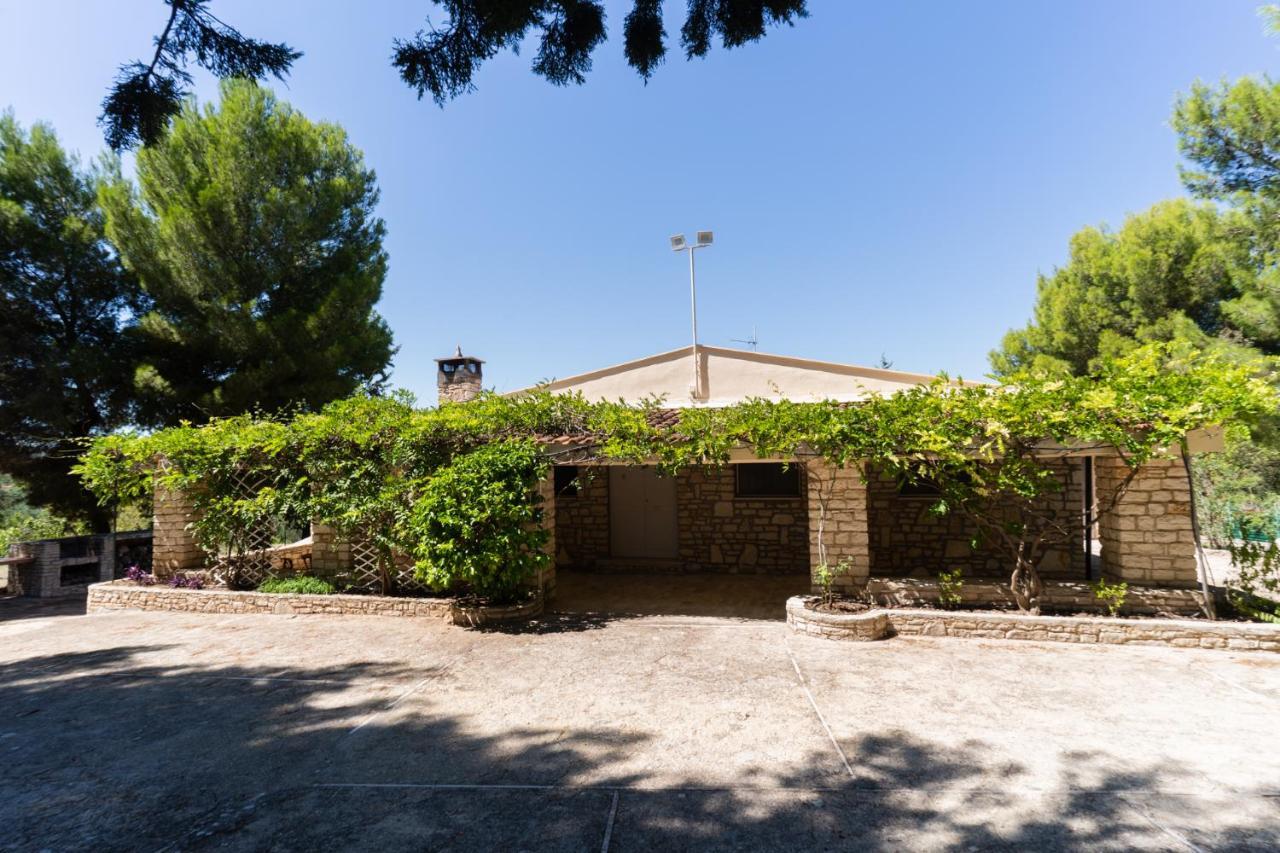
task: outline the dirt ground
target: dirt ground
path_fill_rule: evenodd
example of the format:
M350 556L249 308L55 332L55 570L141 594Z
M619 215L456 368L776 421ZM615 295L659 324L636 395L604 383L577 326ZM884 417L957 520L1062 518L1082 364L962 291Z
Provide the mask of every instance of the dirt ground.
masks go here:
M78 614L76 605L51 606L0 600L0 848L21 850L206 849L652 850L1105 849L1214 850L1280 848L1280 655L915 638L851 644L794 636L781 621L700 615L553 615L522 629L478 632L422 620L133 613ZM563 598L589 611L587 593L570 589Z

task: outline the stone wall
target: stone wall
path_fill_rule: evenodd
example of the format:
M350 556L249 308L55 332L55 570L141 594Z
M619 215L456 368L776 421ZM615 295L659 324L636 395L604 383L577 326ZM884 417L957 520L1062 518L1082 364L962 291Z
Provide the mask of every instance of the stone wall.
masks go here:
M160 586L140 586L125 580L89 586L86 611L134 610L220 614L333 615L412 617L440 618L459 625L478 625L529 618L542 612L543 601L541 597L532 598L528 603L498 607L462 607L449 598L421 598L351 595L272 594L248 591L174 589Z
M736 472L732 465L715 468L693 468L682 471L676 477L677 514L679 559L685 571L760 574L803 574L807 572L809 548L806 504L804 497L735 497Z
M871 571L878 576L907 576L932 577L942 570L962 569L966 577L1002 577L1009 572L1008 558L989 545L971 546L979 530L970 520L957 512L941 516L929 512L937 498L900 495L898 483L884 472L873 472L868 488ZM1084 578L1085 572L1082 537L1083 495L1083 475L1080 460L1065 460L1054 464L1064 488L1043 498L1043 505L1060 516L1076 521L1071 542L1054 548L1047 553L1041 565L1041 575L1047 578Z
M314 575L331 581L337 579L342 573L350 571L352 564L352 550L350 542L339 538L335 529L327 525L313 522L311 526L311 539L312 571Z
M807 571L809 558L807 511L805 498L740 498L735 496L735 471L731 465L718 468L690 468L676 474L678 557L675 565L652 566L655 571L765 574L802 574ZM556 496L555 538L558 565L591 570L610 566L609 468L580 468L579 494ZM627 560L620 568L641 568L641 563Z
M891 628L897 635L912 635L1065 642L1073 643L1162 646L1215 649L1280 651L1280 627L1272 625L1188 620L1136 619L1129 620L1098 617L1034 616L1018 614L973 614L960 612L888 610Z
M1131 482L1120 501L1110 508L1102 506L1098 527L1104 573L1109 577L1151 586L1194 587L1198 580L1189 489L1181 458L1149 461ZM1127 467L1120 460L1099 458L1095 462L1096 493L1100 502L1105 502L1127 473Z
M577 495L556 495L555 514L556 563L560 565L589 570L596 568L599 562L608 559L610 554L609 501L609 468L580 466L578 480L579 486Z
M820 539L825 546L827 564L834 568L843 560L848 560L849 572L837 578L834 586L849 592L866 582L871 570L870 539L868 525L868 494L859 469L855 467L837 468L821 460L810 460L805 464L809 549L809 565L812 572L822 561L819 545Z
M1121 612L1125 615L1162 615L1197 616L1203 613L1203 598L1198 590L1137 586L1130 586ZM887 578L875 576L868 581L867 592L873 602L885 607L917 607L938 604L940 599L937 581L912 578ZM1068 613L1106 611L1106 605L1096 597L1088 583L1081 581L1050 581L1045 582L1041 602L1045 611ZM965 581L958 592L963 607L990 607L1015 609L1017 605L1006 582L980 581L975 582Z
M791 598L787 604L787 621L794 632L822 638L872 640L888 636L956 637L1005 640L1021 640L1093 644L1160 646L1230 650L1255 650L1280 652L1280 625L1235 623L1166 619L1119 619L1102 617L1038 616L1010 613L981 613L894 609L872 610L856 615L827 614L808 610L802 598Z

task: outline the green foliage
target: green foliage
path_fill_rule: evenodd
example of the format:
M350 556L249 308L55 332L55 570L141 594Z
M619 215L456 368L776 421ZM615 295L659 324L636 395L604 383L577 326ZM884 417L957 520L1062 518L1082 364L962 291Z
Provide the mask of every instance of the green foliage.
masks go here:
M514 601L523 585L548 564L551 557L542 550L549 537L543 526L536 485L550 467L533 439L503 439L460 456L425 482L403 524L407 540L416 543L411 552L416 559L418 576L437 590L454 589L461 585L497 602Z
M1178 200L1159 203L1148 211L1129 217L1117 232L1088 227L1072 237L1068 264L1040 277L1033 321L1024 329L1008 332L1000 349L990 355L996 374L1007 377L1027 368L1067 375L1084 375L1099 368L1106 358L1119 356L1147 341L1184 341L1201 348L1226 347L1229 340L1256 339L1257 327L1239 325L1246 303L1258 290L1257 274L1247 244L1238 237L1242 223L1238 216L1220 213L1215 207Z
M1104 603L1110 616L1114 617L1118 615L1124 606L1128 591L1128 584L1122 581L1114 584L1110 583L1104 578L1100 578L1090 584L1095 598Z
M1242 517L1257 516L1272 519L1280 516L1280 451L1272 441L1253 441L1235 431L1227 431L1225 452L1198 457L1193 472L1196 489L1197 510L1201 529L1214 547L1226 549L1239 532L1239 523Z
M395 39L392 64L420 98L429 93L439 105L473 88L472 77L481 64L507 48L517 53L526 36L539 35L533 71L556 85L582 84L592 65L592 53L606 38L606 15L602 0L435 0L446 12L447 23L438 28L430 24L407 40ZM156 50L148 62L136 61L122 65L104 103L100 121L114 150L160 142L171 118L179 111L192 81L186 66L192 62L221 79L241 78L259 80L270 75L282 80L301 54L283 43L264 42L246 36L206 10L208 0L165 0L171 10L165 27L155 39ZM690 0L680 39L686 58L705 57L717 36L725 48L735 48L761 39L770 25L789 24L807 16L806 0ZM645 80L665 59L667 48L661 0L634 0L623 25L625 59Z
M1176 446L1187 432L1207 425L1246 421L1277 406L1277 392L1250 367L1218 353L1200 354L1175 345L1153 344L1105 364L1095 376L1059 379L1028 375L1015 386L961 385L941 380L855 405L754 400L716 410L684 409L675 425L654 426L653 401L634 406L538 392L511 397L484 395L471 402L418 411L407 397L355 397L291 418L240 416L142 434L97 438L77 468L86 485L102 497L144 498L154 484L191 493L200 514L194 533L208 549L244 549L244 532L280 517L309 518L376 542L386 569L395 550L414 555L424 576L439 587L463 582L485 595L508 596L543 563L532 485L548 462L531 436L577 436L585 446L576 452L587 461L656 462L665 469L728 463L732 449L746 445L761 457L792 459L808 467L811 484L819 481L818 458L835 467L872 466L907 482L930 482L941 490L935 512L964 514L1004 553L1012 569L1011 584L1024 607L1035 609L1039 592L1037 565L1051 545L1064 542L1080 519L1074 506L1055 515L1040 497L1060 487L1057 461L1079 443L1121 455L1133 469ZM819 563L827 563L821 533Z
M831 605L835 600L837 593L835 585L838 579L848 575L852 569L852 561L845 557L834 567L823 561L813 569L813 577L821 590L821 602L825 605Z
M1073 236L1069 263L1040 278L1033 322L1023 329L1010 332L990 359L997 374L1011 377L1027 369L1080 376L1098 368L1102 361L1152 341L1176 341L1249 361L1280 355L1280 146L1280 85L1268 79L1247 78L1214 86L1197 83L1177 102L1171 122L1187 164L1180 173L1189 191L1213 205L1199 205L1183 200L1163 202L1127 220L1117 232L1088 228ZM1228 435L1228 452L1196 463L1197 504L1202 527L1218 545L1229 539L1233 516L1244 508L1264 510L1280 501L1280 433L1274 417L1253 436ZM1271 28L1278 19L1276 6L1260 10ZM1275 359L1266 368L1275 376Z
M96 198L97 168L86 169L61 147L52 128L40 123L25 132L10 114L0 114L0 470L18 478L28 489L32 502L105 531L111 516L68 474L77 454L76 438L115 429L128 420L134 356L125 330L142 303L135 283L126 275L104 237L104 219Z
M1246 78L1212 87L1198 82L1178 103L1171 123L1178 134L1180 150L1191 164L1180 171L1186 188L1200 197L1226 203L1239 220L1233 238L1249 251L1258 271L1257 284L1224 308L1234 327L1240 330L1245 339L1269 354L1280 352L1280 231L1280 161L1275 154L1280 148L1280 85L1266 78Z
M184 107L164 140L137 153L137 187L117 175L101 190L107 232L153 302L137 330L144 360L135 377L140 423L172 425L258 409L272 411L296 405L312 408L378 384L393 352L389 328L374 311L388 264L381 246L385 228L374 212L379 197L374 175L338 125L311 122L265 89L240 79L222 84L220 105L201 108L193 102Z
M134 62L121 66L116 81L104 102L100 122L105 129L108 144L117 151L142 143L153 144L161 138L172 116L178 113L192 80L186 69L189 59L221 78L261 78L270 74L281 80L295 59L302 55L285 45L261 42L248 38L216 17L205 8L210 0L166 0L171 10L164 31L156 39L156 49L148 63Z
M1255 620L1270 622L1280 622L1280 541L1273 539L1265 542L1245 539L1230 541L1229 548L1232 563L1236 570L1236 575L1228 584L1228 598L1237 611Z
M537 34L539 46L532 70L555 85L582 84L592 65L592 53L606 38L605 9L602 0L486 0L438 0L448 13L448 24L419 33L407 41L396 40L392 62L406 83L422 97L428 94L440 105L473 88L472 78L479 66L506 48L517 50L526 37ZM769 24L790 23L807 15L805 0L691 0L681 32L681 44L688 58L706 56L716 36L727 49L762 39ZM628 63L647 80L664 58L667 51L660 0L634 0L624 23L624 53Z
M320 578L309 576L295 576L286 578L270 578L262 582L257 588L258 592L281 594L301 594L324 595L333 594L336 590L330 583Z
M89 531L83 522L70 521L51 512L46 507L33 507L28 503L26 491L8 475L0 473L0 556L4 555L12 543L84 534Z
M962 568L958 567L950 571L941 571L938 575L939 599L941 606L948 609L956 609L962 602L961 590L964 582Z

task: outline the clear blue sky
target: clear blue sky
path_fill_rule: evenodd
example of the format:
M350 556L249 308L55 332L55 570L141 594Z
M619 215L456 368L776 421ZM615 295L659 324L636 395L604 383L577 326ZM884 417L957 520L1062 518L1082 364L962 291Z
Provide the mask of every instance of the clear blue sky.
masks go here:
M747 47L686 63L676 49L647 86L621 61L620 27L629 2L608 2L610 34L584 87L555 88L528 72L533 50L499 56L479 71L478 90L441 109L416 99L388 63L393 37L411 35L436 8L424 0L356 3L333 0L214 0L212 11L255 37L286 41L305 52L280 93L311 118L341 122L379 175L391 266L380 308L399 343L393 382L434 400L434 358L457 344L487 359L486 381L501 391L681 346L688 342L687 266L667 249L668 234L714 228L717 246L698 255L702 342L724 346L758 328L761 351L871 364L884 353L900 369L980 376L1003 331L1026 322L1038 273L1064 261L1069 235L1088 223L1109 222L1181 192L1168 116L1174 97L1191 83L1274 69L1280 42L1264 38L1253 0L1133 0L916 3L811 0L811 17ZM51 121L67 145L90 157L103 147L95 116L118 63L147 55L167 12L158 0L0 0L0 107L12 106L21 122ZM677 35L684 3L669 0L667 30ZM197 92L207 99L215 84L201 76Z

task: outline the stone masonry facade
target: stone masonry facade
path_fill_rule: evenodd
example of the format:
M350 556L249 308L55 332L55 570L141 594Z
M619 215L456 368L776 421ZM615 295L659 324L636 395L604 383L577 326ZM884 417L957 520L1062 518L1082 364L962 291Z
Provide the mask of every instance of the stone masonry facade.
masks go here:
M809 568L807 509L804 497L738 497L735 493L735 472L732 465L718 468L689 468L675 475L677 524L678 571L759 574L805 574ZM604 568L610 559L609 471L606 467L580 467L578 495L558 495L554 509L558 564L586 569ZM641 565L628 561L628 567Z
M1102 507L1098 527L1104 571L1108 576L1131 583L1153 586L1188 587L1197 584L1197 570L1194 535L1191 520L1191 495L1181 457L1154 460L1143 466L1114 507ZM1095 463L1097 494L1103 496L1111 492L1126 474L1127 468L1121 460L1098 458Z
M872 570L868 518L868 490L858 466L838 468L822 460L810 460L805 465L805 476L809 538L809 554L811 571L822 563L820 542L825 545L826 562L832 569L844 562L848 570L836 578L833 586L844 591L851 591L865 584Z
M167 578L178 572L202 569L209 563L206 553L200 548L190 530L190 526L198 517L189 496L157 485L155 492L153 530L153 572L157 578Z
M881 472L873 472L868 487L872 574L878 577L934 577L939 571L961 569L966 578L1002 577L1008 574L1007 559L988 543L983 543L974 524L960 513L938 515L930 511L937 499L926 495L904 495L893 478ZM1046 495L1043 500L1045 510L1074 522L1070 540L1055 546L1046 554L1041 565L1041 574L1046 578L1081 578L1084 574L1083 542L1083 471L1081 460L1064 460L1054 464L1063 490Z
M805 574L808 570L808 529L804 497L738 497L735 493L735 471L732 465L715 468L693 468L679 473L676 479L677 516L680 561L687 571L769 574Z
M873 473L867 485L857 465L838 469L818 459L804 462L802 498L740 498L735 495L733 468L690 469L677 474L678 571L776 574L809 572L820 563L819 530L826 547L826 562L833 568L845 562L846 572L835 580L840 589L862 587L869 577L931 577L941 570L961 566L969 578L1003 576L1004 569L994 554L970 548L971 533L959 519L938 519L925 512L928 500L898 495L895 485ZM1104 507L1097 528L1106 575L1136 585L1186 589L1197 585L1197 571L1190 513L1190 496L1180 458L1148 462L1115 507ZM555 558L540 580L545 591L554 589L556 565L587 569L606 568L609 562L609 481L607 468L583 468L578 495L554 495L551 477L539 485L545 522L551 535L547 550ZM158 489L155 504L154 568L158 577L203 568L207 560L188 529L196 514L187 498ZM323 576L350 561L350 548L325 527L313 527L313 571ZM1082 547L1075 542L1046 560L1045 578L1083 579ZM1083 505L1083 485L1079 459L1062 462L1066 488L1055 496L1065 513ZM1094 468L1098 494L1107 495L1126 473L1121 461L1097 457Z
M578 467L578 493L556 496L554 510L557 565L592 570L610 557L609 500L609 484L608 467Z

